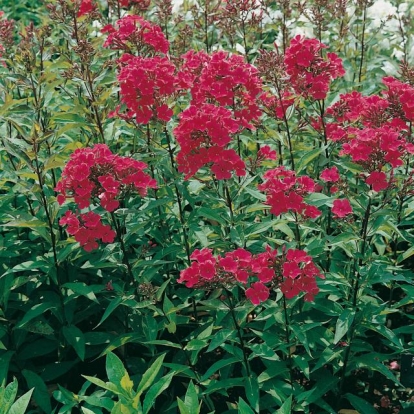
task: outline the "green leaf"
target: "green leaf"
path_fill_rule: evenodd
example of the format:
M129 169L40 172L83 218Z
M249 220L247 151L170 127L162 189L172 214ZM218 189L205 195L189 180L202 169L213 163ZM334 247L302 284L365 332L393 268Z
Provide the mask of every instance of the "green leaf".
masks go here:
M355 313L355 311L350 309L344 309L344 310L340 315L337 321L336 325L334 341L333 343L336 344L341 340L344 335L348 332L351 326L354 319Z
M34 372L29 370L23 370L22 373L26 380L29 388L34 388L33 398L37 404L43 411L47 413L51 413L52 409L49 392L47 387L42 378Z
M122 297L118 296L111 301L109 305L106 309L100 321L96 326L95 329L103 323L111 314L121 303L122 301Z
M121 360L113 353L111 352L107 354L106 363L106 370L108 377L109 381L113 383L118 386L124 390L130 395L133 387L133 383L130 378L128 373L125 368Z
M359 413L368 414L377 414L378 412L372 405L363 399L359 397L349 393L346 393L345 396L352 405Z
M357 368L365 368L369 370L374 370L379 372L392 381L402 387L404 386L400 383L391 370L390 370L384 365L373 356L375 355L368 354L363 355L354 357L353 362Z
M252 376L255 374L251 374L251 376L247 377L245 393L250 405L256 412L260 412L259 405L259 387L258 380L256 376Z
M292 394L275 413L276 414L291 414L292 402Z
M99 304L99 302L96 297L94 291L93 292L94 287L86 285L85 283L81 282L77 282L73 283L66 283L62 286L73 291L75 294L84 296L85 297L94 302Z
M187 408L184 403L181 399L177 397L177 403L180 413L181 414L191 414L191 413Z
M81 360L84 361L85 357L85 340L83 332L80 329L73 325L68 326L64 326L62 329L63 334L68 343L72 346Z
M234 364L240 361L239 360L239 359L235 357L229 357L231 358L222 359L214 363L206 372L201 378L201 382L205 381L209 378L215 373L226 366Z
M214 334L209 346L207 350L207 352L211 352L212 351L221 345L229 338L235 335L236 331L229 329L221 329L221 330Z
M255 414L255 413L245 401L240 397L239 396L238 405L238 413L241 414Z
M7 385L8 386L4 389L3 390L0 386L0 407L2 411L0 411L2 413L7 413L15 400L15 399L17 395L18 387L18 383L16 378L14 376L13 382Z
M14 402L7 414L25 414L28 406L30 402L31 398L34 388L31 388L31 389Z
M139 399L139 397L144 391L150 387L157 376L162 366L164 358L165 358L165 354L162 354L153 362L148 370L144 373L140 382L138 385L137 392L137 396Z
M202 217L207 219L211 222L216 222L222 225L227 225L228 223L223 216L217 212L221 210L206 208L208 207L200 207L197 212L199 217Z
M192 381L190 380L185 397L184 402L185 405L189 410L191 414L199 414L200 408L199 404L198 399L197 391Z
M151 386L148 390L145 396L143 404L143 413L148 414L152 406L155 401L157 396L161 394L162 392L168 388L175 373L176 372L171 372L163 377Z
M25 315L22 319L16 326L16 328L22 328L26 323L35 318L39 316L44 314L45 312L49 310L57 307L57 304L52 302L42 302L44 303L37 304L32 307Z
M309 151L303 156L301 158L295 167L296 172L299 173L308 167L311 161L312 161L316 158L324 151L324 147L322 147Z
M112 392L116 394L117 395L122 394L121 390L114 384L113 384L109 382L105 382L95 377L88 376L84 375L82 375L85 379L94 384L104 389Z
M0 385L7 380L9 365L11 359L15 352L11 351L7 351L0 356Z

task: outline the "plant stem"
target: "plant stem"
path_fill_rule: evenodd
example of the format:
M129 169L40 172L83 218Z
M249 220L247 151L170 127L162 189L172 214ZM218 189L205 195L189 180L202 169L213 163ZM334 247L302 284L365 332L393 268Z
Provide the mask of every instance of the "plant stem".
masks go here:
M287 305L285 296L283 294L283 304L285 323L285 334L287 343L288 359L288 364L290 379L290 384L293 391L293 376L292 365L293 367L292 360L292 356L290 342L290 329L289 316L287 310Z
M227 290L226 289L228 299L229 301L229 307L233 322L237 331L237 333L240 343L241 348L243 352L244 363L246 371L247 376L250 377L251 375L250 364L249 366L248 358L246 350L246 346L243 337L240 326L235 315L234 309L235 309L233 302L231 298L231 292Z
M360 268L363 263L363 258L366 250L367 244L368 225L371 212L372 202L371 197L369 197L362 224L362 228L360 234L362 240L360 256L360 259L355 259L353 269L353 273L355 277L352 282L352 288L351 292L352 296L352 309L356 312L358 311L357 306L358 295L360 286ZM339 387L338 395L342 398L344 383L345 385L346 372L350 357L350 353L355 331L355 317L349 329L348 340L348 345L345 350L343 362L341 379Z
M129 277L130 281L130 284L134 285L137 289L137 282L135 279L133 274L131 265L128 258L128 254L124 243L122 231L121 227L118 222L118 221L115 216L114 212L111 212L111 217L114 224L118 239L120 243L121 248L123 255L123 259L122 257L123 262L127 269L127 273Z

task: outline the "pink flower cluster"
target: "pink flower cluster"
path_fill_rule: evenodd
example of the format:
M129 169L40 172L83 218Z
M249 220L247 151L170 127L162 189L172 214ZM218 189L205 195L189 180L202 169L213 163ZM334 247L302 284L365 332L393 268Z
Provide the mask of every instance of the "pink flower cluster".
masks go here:
M328 184L329 192L333 193L337 192L337 187L330 185L335 184L340 181L340 176L338 168L334 166L335 167L327 168L320 173L320 179ZM350 203L348 199L336 199L333 203L332 212L336 218L344 218L348 215L352 214L353 211Z
M301 95L305 98L322 99L326 98L331 80L343 76L345 72L342 64L342 60L334 53L327 53L327 59L321 58L321 50L327 47L316 39L307 39L302 36L298 35L291 41L290 45L286 50L284 61L287 73L290 77L290 81L293 88L297 94Z
M271 206L270 212L275 215L279 215L290 211L306 218L315 218L321 215L320 210L314 206L305 203L304 198L311 193L315 191L315 182L309 176L303 176L297 177L295 171L287 170L285 167L281 166L267 171L264 175L265 182L258 186L259 190L265 192L267 196L266 204Z
M88 252L98 248L98 239L105 243L111 243L114 241L116 234L109 225L102 224L100 215L91 211L87 213L83 213L78 216L71 211L67 211L64 216L60 219L59 224L62 225L68 225L67 230L69 234L74 235L76 241Z
M161 28L157 25L152 24L141 17L136 15L127 15L116 22L116 28L111 25L107 25L100 31L103 33L109 33L108 37L104 43L104 47L109 47L112 49L118 49L130 53L134 48L141 52L147 49L151 52L167 54L169 47L169 43L162 32Z
M122 7L126 8L131 6L133 5L137 7L142 11L147 10L150 4L150 0L118 0L119 6Z
M68 196L74 197L75 202L80 209L89 207L92 201L99 200L100 205L110 213L119 207L118 197L129 191L137 191L141 196L145 196L148 188L156 188L156 181L143 171L147 166L146 164L128 157L122 157L112 153L106 144L98 144L91 148L78 149L74 152L62 173L62 177L55 189L59 194L57 199L61 205Z
M255 255L242 248L227 253L223 256L214 256L211 249L205 248L201 250L195 250L191 256L191 266L181 271L178 282L183 283L189 288L194 288L210 290L219 287L230 288L235 285L240 284L246 288L246 296L252 303L256 305L267 300L271 289L280 289L287 298L292 298L304 291L306 300L311 301L319 290L316 283L316 276L323 278L323 276L313 262L311 257L301 250L290 249L285 253L279 254L277 250L272 250L269 246L265 252Z
M242 56L228 53L223 51L214 52L210 55L203 51L197 52L192 50L183 55L184 63L182 68L180 74L187 83L191 93L191 104L196 106L207 102L230 108L233 112L233 117L238 121L241 129L248 128L254 128L252 122L257 122L262 113L259 108L257 102L257 96L262 90L262 85L256 68L246 62Z
M167 122L171 119L173 112L168 105L168 100L175 92L178 81L175 73L176 69L169 59L157 56L145 58L128 54L124 54L118 61L120 65L120 70L118 76L120 87L121 102L126 105L127 109L126 113L120 113L120 106L113 113L125 119L135 118L136 122L140 124L147 124L153 119L158 119Z
M382 79L387 88L381 96L376 95L365 97L358 92L340 95L340 100L327 110L327 114L334 118L334 122L327 124L326 129L328 138L343 145L340 155L349 155L354 162L362 166L366 172L366 183L371 186L374 191L381 191L387 189L391 183L383 169L387 168L392 173L393 169L403 165L404 161L414 153L414 145L406 140L408 128L407 123L411 123L414 119L414 87L403 83L391 77Z
M168 104L169 99L175 96L179 83L175 65L165 56L169 48L169 43L162 32L159 26L151 24L138 15L128 15L117 21L117 29L110 25L105 26L101 31L109 34L103 46L126 51L117 61L119 66L118 80L120 84L121 103L127 107L125 113L119 105L109 116L118 116L124 119L134 119L139 124L147 124L152 120L159 120L163 122L168 122L174 113ZM140 56L132 55L137 50Z
M78 18L83 16L86 15L87 15L96 10L97 6L92 0L82 0L79 7L77 15Z
M80 210L89 207L94 203L98 202L102 208L109 212L116 210L119 206L119 199L129 192L134 191L138 192L141 196L145 196L148 188L156 188L156 182L147 174L142 171L147 167L145 163L127 157L123 157L113 154L105 144L98 144L91 148L77 149L72 155L62 173L62 177L55 189L59 193L57 197L59 204L63 204L67 197L72 197ZM92 232L97 233L95 239L109 240L112 233L108 235L107 226L103 226L100 222L100 215L91 212L77 216L69 212L60 221L61 226L67 224L69 234L75 235L76 240L80 241L82 246L96 246L92 241Z
M257 122L261 114L257 102L257 97L261 90L261 83L257 73L257 69L245 62L243 57L221 51L208 55L205 51L198 52L190 51L183 56L184 62L179 74L182 88L189 88L191 95L191 106L181 114L178 126L174 129L174 133L180 145L181 149L177 157L180 171L186 174L186 179L192 176L203 166L209 164L217 179L225 179L230 178L233 170L239 176L245 175L245 164L234 150L226 147L232 142L232 136L245 128L254 129L253 123Z
M211 168L217 179L226 179L231 178L231 171L236 171L236 175L241 176L245 175L245 164L233 149L225 149L231 140L231 134L236 133L239 128L238 123L233 119L231 111L223 107L205 103L199 107L195 106L191 106L180 114L180 122L174 131L177 141L180 145L181 149L177 156L178 167L179 171L186 174L185 178L187 179L192 176L203 166L209 163L213 163Z

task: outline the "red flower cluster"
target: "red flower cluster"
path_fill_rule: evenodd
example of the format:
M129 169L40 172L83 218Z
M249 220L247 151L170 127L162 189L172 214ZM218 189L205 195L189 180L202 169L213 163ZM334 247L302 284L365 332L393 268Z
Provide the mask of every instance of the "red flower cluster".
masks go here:
M339 218L343 218L350 214L353 212L349 200L345 199L335 199L333 203L332 212L335 216Z
M192 263L190 267L181 271L178 283L184 283L188 288L211 289L219 287L230 288L235 285L242 284L246 288L246 296L252 303L256 305L268 299L271 289L280 288L287 298L293 298L302 292L306 293L305 300L312 300L319 290L316 283L315 277L324 278L313 262L311 257L301 250L291 249L281 255L276 251L268 247L265 252L255 255L241 248L217 257L213 256L211 249L205 248L201 250L195 250L191 256Z
M78 18L89 14L95 10L96 10L97 6L92 0L82 0L78 10L77 16Z
M125 119L135 118L136 122L141 124L145 124L149 123L151 119L158 119L167 122L171 119L173 112L167 104L168 100L176 91L176 86L178 82L175 74L176 68L167 58L158 56L146 58L138 57L128 54L124 54L118 61L121 67L118 77L120 88L121 102L125 104L127 108L127 113L121 113L119 106L111 115L117 115Z
M367 174L366 183L371 186L374 191L380 191L389 187L389 181L386 174L383 170L388 164L391 168L390 172L404 163L404 158L410 157L414 152L414 145L406 140L408 127L407 123L411 123L414 119L414 87L403 83L391 77L387 77L382 80L387 87L382 96L375 95L366 97L357 92L340 95L340 100L327 110L327 114L331 115L337 121L326 125L326 129L328 138L342 144L341 155L349 155L354 162L362 166Z
M270 115L275 116L280 119L283 119L286 115L287 110L290 106L294 105L295 101L294 95L290 92L286 90L283 93L280 100L277 96L270 95L269 93L263 93L260 97L260 101Z
M321 99L325 99L328 91L331 80L342 76L346 73L343 68L342 61L335 53L327 53L327 59L321 58L321 50L327 47L316 39L307 39L299 35L292 40L290 45L285 54L285 60L286 70L290 78L291 83L294 90L305 98Z
M98 248L98 244L97 241L100 240L105 243L111 243L114 241L116 234L109 225L103 225L101 221L101 216L91 211L77 216L72 211L67 211L64 217L60 218L59 225L68 225L67 229L68 233L75 236L75 240L79 242L82 247L88 252Z
M121 7L122 7L126 8L131 6L134 5L138 7L140 11L144 11L147 10L150 4L150 0L118 0L120 8Z
M266 204L271 206L270 212L275 215L279 215L286 212L291 211L306 218L315 218L321 215L321 211L314 206L309 205L304 202L304 198L310 193L315 192L315 183L309 176L303 176L297 177L294 171L288 170L285 167L281 166L274 169L267 171L264 175L265 182L258 186L259 190L265 192L267 196Z
M151 53L152 52L167 54L169 47L169 43L162 32L161 28L157 25L154 25L139 16L133 15L127 15L116 22L117 28L116 28L111 25L107 25L101 29L101 33L109 33L108 37L104 43L104 47L109 47L112 49L116 49L123 50L129 53L135 48L141 52L149 48Z
M389 88L384 93L389 103L389 111L394 118L398 118L406 122L414 122L414 87L406 83L401 82L395 78L389 77L383 77L383 83Z
M213 162L212 169L217 179L226 179L231 177L231 171L235 171L238 176L245 176L245 164L233 149L225 149L231 140L231 134L238 132L238 124L232 117L231 111L223 107L205 103L199 107L195 106L191 106L180 114L180 120L179 125L175 128L174 133L181 149L177 156L178 167L179 171L186 174L185 178L187 179L192 176L203 166Z
M231 141L231 135L235 134L246 128L253 128L252 123L257 122L261 114L256 99L261 89L261 83L257 73L257 69L244 61L243 57L220 51L209 55L205 51L198 52L190 51L183 56L184 62L178 75L181 87L190 89L192 98L190 107L181 114L179 123L174 132L181 149L177 157L180 171L186 174L186 180L196 173L202 166L212 163L212 170L217 179L224 179L231 178L231 171L235 171L238 176L245 175L245 164L234 150L226 148Z
M74 152L62 173L62 177L55 189L59 194L57 198L60 205L69 197L73 197L79 209L87 208L96 201L106 210L111 212L119 207L119 199L129 191L136 191L142 196L146 195L147 189L156 187L156 182L142 170L147 167L145 163L127 157L123 157L113 154L105 144L98 144L91 148L78 149ZM100 215L90 212L77 217L69 212L60 222L60 224L69 224L68 232L75 235L77 240L84 246L96 246L96 239L109 240L111 234L107 228L100 223ZM95 243L92 239L92 232L95 232Z
M60 192L57 199L61 205L68 196L74 197L75 202L80 209L89 207L92 201L99 200L100 205L110 213L120 206L117 198L129 191L137 191L141 196L145 196L148 188L156 188L156 182L147 174L142 171L148 166L142 162L126 157L122 157L112 153L106 144L98 144L91 148L78 149L74 152L62 173L62 177L54 190Z
M207 102L229 107L234 111L234 117L239 123L241 128L253 128L251 122L257 121L262 114L257 104L257 97L263 88L256 68L246 62L242 56L232 54L222 51L215 52L210 55L203 51L197 52L192 51L192 50L183 55L184 63L180 75L182 75L190 88L192 99L192 105L198 105Z

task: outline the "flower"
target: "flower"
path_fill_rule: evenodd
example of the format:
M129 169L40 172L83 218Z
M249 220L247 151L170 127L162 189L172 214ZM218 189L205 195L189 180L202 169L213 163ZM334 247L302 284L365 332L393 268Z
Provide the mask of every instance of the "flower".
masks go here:
M323 170L320 176L321 179L326 182L335 182L339 181L340 177L338 169L334 165L334 167Z
M116 50L118 49L130 52L131 47L137 48L141 53L144 49L153 54L160 53L167 54L169 47L169 43L159 26L151 23L136 15L127 15L116 22L116 28L111 25L107 25L100 31L103 33L109 33L108 37L104 43L104 47L109 47Z
M366 183L371 186L374 191L378 192L388 188L389 184L385 173L381 171L373 171L366 180Z
M79 8L77 15L78 18L89 14L95 10L96 10L97 7L95 3L90 0L82 0L80 5Z
M230 288L238 284L248 287L245 292L246 298L256 305L267 300L270 295L270 289L280 288L287 298L292 298L302 292L305 292L305 300L312 300L319 290L316 283L315 277L324 278L313 262L311 257L304 250L291 249L281 254L267 246L265 252L254 255L242 248L227 253L223 256L213 257L211 249L206 248L194 251L190 258L192 262L191 266L181 271L178 282L183 283L188 287L208 290L216 288Z
M316 207L308 205L304 201L304 197L310 193L315 192L315 183L309 176L303 176L297 177L294 171L288 170L283 166L267 171L264 175L265 182L258 186L259 190L265 192L267 196L266 203L271 206L270 213L278 215L291 211L307 218L317 218L321 213Z
M249 289L247 289L245 293L247 298L255 305L257 305L267 300L269 296L269 290L263 283L259 282L254 282Z
M316 39L307 39L300 34L293 38L289 47L287 48L284 61L286 66L286 71L290 78L291 83L294 90L305 98L321 99L325 99L328 91L331 80L342 76L346 73L343 68L342 61L335 53L327 53L327 59L322 59L321 50L327 47Z
M343 218L350 214L352 214L352 208L349 201L346 199L335 199L333 203L332 211L335 215L336 217Z

